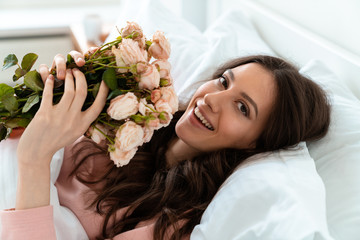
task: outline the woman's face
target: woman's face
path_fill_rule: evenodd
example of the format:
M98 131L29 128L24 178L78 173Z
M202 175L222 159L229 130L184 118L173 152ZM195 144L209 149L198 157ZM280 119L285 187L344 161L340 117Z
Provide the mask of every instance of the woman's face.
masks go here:
M240 149L256 147L255 142L263 131L265 127L270 113L275 100L275 81L271 73L257 63L250 63L227 70L219 79L212 80L202 85L196 92L190 102L185 112L176 125L176 132L178 137L188 145L200 151L213 151L225 148L235 148Z

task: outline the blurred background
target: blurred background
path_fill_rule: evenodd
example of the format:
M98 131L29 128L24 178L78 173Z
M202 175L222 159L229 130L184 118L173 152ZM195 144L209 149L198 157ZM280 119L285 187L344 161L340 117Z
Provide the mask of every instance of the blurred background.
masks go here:
M58 53L65 54L74 49L81 51L87 49L87 47L101 43L116 21L118 13L126 0L64 0L60 1L50 0L0 0L0 59L2 64L4 58L11 53L16 54L20 62L24 54L31 52L38 54L39 58L35 67L42 63L50 65L54 56ZM265 7L274 11L315 33L360 56L360 33L359 29L360 21L360 0L251 0L259 3ZM168 6L176 14L183 17L193 23L202 31L210 24L223 12L235 5L243 0L159 0ZM0 72L0 82L5 82L14 85L12 78L15 68ZM141 4L142 0L131 0L131 4Z

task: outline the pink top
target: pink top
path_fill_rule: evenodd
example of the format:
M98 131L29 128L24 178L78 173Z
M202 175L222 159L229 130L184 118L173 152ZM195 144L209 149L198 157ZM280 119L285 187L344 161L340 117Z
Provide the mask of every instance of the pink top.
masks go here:
M2 223L2 234L0 239L8 240L29 239L45 239L49 240L56 239L53 216L53 208L51 205L42 207L24 210L17 210L11 209L0 212ZM73 162L70 156L70 148L65 148L64 159L60 174L55 185L57 187L60 204L70 209L76 215L86 232L90 240L99 235L103 221L103 217L86 208L89 203L84 200L89 198L89 193L85 199L84 194L89 188L74 178L75 177L68 178L69 173L73 167ZM155 219L154 220L139 223L135 229L117 235L114 240L140 240L152 239L152 236ZM91 161L91 167L95 169L102 169L97 163L96 167ZM123 209L119 211L119 215L123 214ZM190 239L188 237L184 239Z

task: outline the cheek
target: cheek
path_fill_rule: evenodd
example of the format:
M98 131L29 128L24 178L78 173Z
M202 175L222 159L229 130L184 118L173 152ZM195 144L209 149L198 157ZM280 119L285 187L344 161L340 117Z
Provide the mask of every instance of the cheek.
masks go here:
M210 93L216 91L216 80L210 80L201 85L196 91L193 96L190 102L191 102L195 99L199 97L201 97L208 93Z
M252 126L251 122L247 119L237 116L237 117L241 119L231 118L232 117L227 118L222 122L220 130L221 130L221 141L219 138L219 142L225 143L226 147L241 149L245 149L250 147L256 138L256 133L255 126Z

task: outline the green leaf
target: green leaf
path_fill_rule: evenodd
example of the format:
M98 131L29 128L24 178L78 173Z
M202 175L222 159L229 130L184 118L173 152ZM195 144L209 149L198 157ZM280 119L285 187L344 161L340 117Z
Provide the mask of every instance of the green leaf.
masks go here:
M1 100L4 105L6 109L7 110L12 113L18 109L18 102L15 96L11 95L6 95L8 96L3 96L3 98Z
M21 65L22 69L26 71L27 72L29 72L36 61L38 57L39 56L33 53L29 53L27 54L23 57Z
M5 106L3 105L1 101L0 102L0 113L4 111L5 110ZM0 116L1 118L1 114Z
M13 95L15 93L14 89L6 84L2 83L0 85L0 100L1 102L1 98L4 96L9 95Z
M14 55L16 54L10 54L6 57L5 57L2 70L4 70L13 66L17 64L18 62L18 60L16 56Z
M43 80L42 82L41 77L39 73L35 70L34 70L25 74L24 78L24 82L26 86L33 90L37 92L40 91L42 91L44 87Z
M30 110L31 107L38 103L40 99L39 96L40 95L32 95L34 96L29 97L22 110L22 113L25 113Z
M111 91L107 98L107 100L113 99L114 98L118 96L127 93L125 92L124 92L119 89L114 89L116 90Z
M26 118L14 118L7 120L5 123L6 127L11 128L21 127L25 127L29 124L31 120Z
M15 74L13 76L13 81L16 81L27 73L28 72L20 68L18 68L15 70Z
M110 68L103 72L102 79L111 90L113 90L117 89L118 86L116 76L116 72L114 68Z
M16 98L14 95L15 92L13 88L5 84L0 84L0 101L3 105L6 110L12 113L18 109L18 103Z
M5 125L4 124L0 124L0 141L4 140L5 139L6 139L8 131Z
M67 60L66 64L70 64L75 62L73 58L70 54L67 54Z

